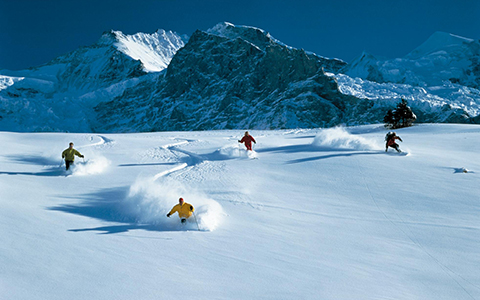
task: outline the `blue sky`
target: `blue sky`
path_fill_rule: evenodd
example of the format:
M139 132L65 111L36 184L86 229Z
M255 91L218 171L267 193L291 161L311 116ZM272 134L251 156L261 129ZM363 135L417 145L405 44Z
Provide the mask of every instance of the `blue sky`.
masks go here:
M402 1L378 0L278 1L256 0L114 0L79 0L75 1L67 0L0 0L0 69L18 70L43 64L60 55L72 51L81 46L91 45L97 41L103 32L112 29L131 34L138 32L153 32L159 29L171 30L181 34L192 34L196 29L205 30L220 22L226 21L238 25L247 25L262 28L279 40L291 46L311 51L323 56L339 58L349 62L364 51L387 58L402 57L426 40L434 31L443 31L474 39L480 39L480 0L408 0Z

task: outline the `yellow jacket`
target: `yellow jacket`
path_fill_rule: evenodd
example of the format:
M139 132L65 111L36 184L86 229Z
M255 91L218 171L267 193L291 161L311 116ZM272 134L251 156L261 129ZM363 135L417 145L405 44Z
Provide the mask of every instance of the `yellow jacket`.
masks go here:
M68 148L62 152L62 158L65 158L66 161L74 161L74 156L76 155L80 157L83 157L83 155L76 150L72 148L73 149Z
M168 215L172 215L177 211L180 218L189 218L192 214L194 210L194 208L191 204L184 202L183 205L179 204L175 205L168 214Z

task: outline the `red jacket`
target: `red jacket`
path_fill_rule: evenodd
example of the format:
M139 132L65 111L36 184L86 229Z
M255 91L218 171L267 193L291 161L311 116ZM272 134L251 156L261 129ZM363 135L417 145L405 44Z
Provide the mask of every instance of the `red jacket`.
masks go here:
M400 137L396 136L395 136L391 138L387 141L387 146L391 146L395 144L395 140L398 139L401 141L402 141Z
M245 145L251 145L252 141L256 143L255 139L250 135L246 136L244 136L240 141L240 143L245 143Z

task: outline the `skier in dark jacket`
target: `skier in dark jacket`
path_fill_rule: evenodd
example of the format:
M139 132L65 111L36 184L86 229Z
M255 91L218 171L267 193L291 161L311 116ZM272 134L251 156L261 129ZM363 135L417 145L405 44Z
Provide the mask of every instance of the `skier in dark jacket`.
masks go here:
M250 135L248 131L246 131L244 137L240 140L237 142L241 143L245 143L245 147L248 148L246 149L252 151L252 140L256 145L256 142L254 138Z
M65 159L66 169L67 170L69 170L70 165L74 163L75 155L79 157L84 158L84 156L79 152L75 149L72 147L74 146L73 142L70 142L69 144L69 148L64 150L62 153L62 159Z
M402 142L404 141L398 136L397 136L395 132L388 132L386 138L386 152L388 151L388 147L390 147L394 148L397 152L401 152L400 148L399 150L399 145L394 141L398 139Z

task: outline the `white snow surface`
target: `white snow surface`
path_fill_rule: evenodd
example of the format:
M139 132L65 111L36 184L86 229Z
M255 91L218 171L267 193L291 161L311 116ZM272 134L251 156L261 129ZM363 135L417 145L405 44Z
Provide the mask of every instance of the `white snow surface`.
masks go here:
M480 299L480 222L478 141L480 137L480 127L475 125L425 124L397 130L404 142L399 145L409 156L384 151L385 128L377 125L342 128L274 131L250 131L257 143L249 156L237 141L243 135L242 131L167 132L130 134L0 133L2 152L0 156L0 299L7 299L221 299L435 299ZM197 224L193 218L183 227L177 215L165 217L181 196L195 207ZM71 140L86 159L77 158L73 172L66 173L61 165L61 153Z
M377 106L395 106L401 98L406 99L413 109L418 108L424 111L428 111L438 116L442 116L442 114L450 114L450 111L444 110L445 106L456 109L462 109L470 115L475 116L480 115L480 90L462 85L446 82L442 85L420 87L407 84L387 83L379 83L363 79L359 77L353 77L343 74L335 74L329 73L329 76L334 76L338 83L340 91L344 94L351 95L360 98L373 100Z
M422 87L429 86L441 86L446 83L451 82L456 82L464 85L478 88L479 84L477 67L480 53L480 45L479 41L442 32L436 32L422 44L404 57L391 59L379 58L364 52L363 54L348 65L342 72L352 77L359 77L372 80L379 82L389 82Z
M154 33L137 33L129 36L119 31L105 32L96 44L89 46L83 47L59 57L42 66L18 71L0 70L0 110L1 130L10 131L63 131L88 132L92 131L92 124L96 118L94 107L100 103L111 100L121 95L129 88L148 81L153 85L168 65L178 49L184 46L189 37L183 35L179 35L171 31L159 30ZM144 72L137 70L138 74L132 76L132 72L138 67Z
M133 58L141 61L144 66L144 70L148 72L159 72L167 68L172 58L178 49L184 46L185 43L180 36L173 32L160 29L153 34L139 33L132 35L126 35L119 31L113 31L117 39L115 46L120 51Z
M434 51L444 50L445 48L462 47L464 43L471 43L475 40L444 32L436 32L431 36L421 45L408 54L407 57L414 58L418 58L436 52Z

